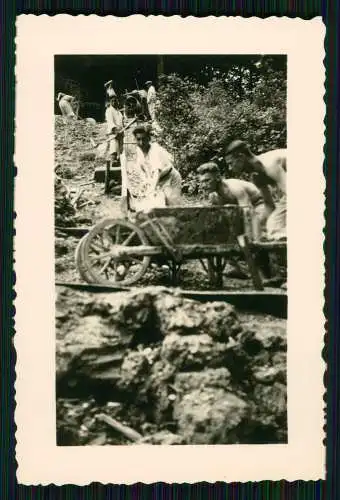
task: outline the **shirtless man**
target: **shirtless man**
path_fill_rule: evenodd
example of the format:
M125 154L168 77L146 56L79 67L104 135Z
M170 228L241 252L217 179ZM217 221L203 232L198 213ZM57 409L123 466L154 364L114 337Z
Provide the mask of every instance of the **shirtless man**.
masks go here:
M254 214L252 222L254 239L257 240L262 237L268 217L272 211L273 207L265 203L261 192L253 183L239 179L225 179L221 177L217 164L210 162L200 166L198 169L199 178L201 186L209 193L208 198L210 204L218 205L237 204L241 206L250 207L254 208ZM269 257L266 251L258 250L255 260L261 271L264 278L269 279L271 276L271 270ZM240 268L239 264L236 261L232 263L234 268L228 274L235 277L249 277Z
M255 155L250 149L248 144L246 142L239 140L235 140L226 148L226 156L232 155L243 172L255 173L262 177L266 177L266 183L272 186L277 186L282 194L286 194L286 181L287 159L287 149L275 149L259 155Z
M237 204L246 207L252 207L254 210L253 229L255 239L260 239L265 228L266 222L273 208L265 204L261 192L253 183L239 179L225 179L221 177L217 164L210 162L199 166L198 171L200 184L208 194L208 200L210 204L216 205Z
M287 168L286 149L278 149L270 151L260 155L254 155L251 151L249 147L244 141L236 140L229 145L226 151L226 156L231 155L235 158L242 171L253 174L253 181L260 190L267 208L271 212L267 222L267 238L276 240L286 238L286 172ZM276 187L281 196L278 202L274 204L270 189L270 187Z

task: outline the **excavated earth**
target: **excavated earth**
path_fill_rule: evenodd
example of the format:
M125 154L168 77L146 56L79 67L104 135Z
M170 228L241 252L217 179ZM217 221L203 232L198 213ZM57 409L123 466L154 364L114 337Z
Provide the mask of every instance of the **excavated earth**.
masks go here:
M286 321L269 316L245 314L237 311L232 305L219 302L202 303L182 297L174 291L160 287L152 287L126 292L106 294L78 292L65 287L57 287L56 309L57 419L57 439L59 445L126 444L134 442L101 421L98 416L104 413L141 434L140 442L159 444L222 444L245 443L285 443L287 439L286 396Z
M151 268L146 274L138 289L130 292L105 294L82 292L60 286L56 286L57 441L59 445L86 445L129 444L136 442L100 419L102 413L139 433L138 443L158 444L287 443L286 388L286 321L269 315L244 313L225 303L203 303L183 298L173 289L166 288L170 283L168 273L160 268ZM66 126L57 115L55 121L55 153L56 165L55 200L55 223L57 227L90 227L104 217L119 217L119 188L106 197L103 193L103 184L93 184L94 168L102 163L94 158L90 139L100 142L105 136L105 126L80 120ZM56 231L55 246L55 281L82 282L74 265L74 252L79 239ZM184 266L181 284L182 288L209 289L206 273L194 261ZM248 279L227 278L228 289L252 288ZM199 199L187 199L188 204L199 204Z

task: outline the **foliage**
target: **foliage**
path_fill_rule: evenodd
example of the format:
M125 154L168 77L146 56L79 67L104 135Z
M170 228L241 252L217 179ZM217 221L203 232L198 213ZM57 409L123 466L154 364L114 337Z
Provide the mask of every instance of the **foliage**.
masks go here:
M158 119L163 131L159 140L174 153L176 165L184 177L191 177L201 163L214 159L224 171L228 167L224 158L224 147L234 139L242 139L248 142L252 150L258 154L272 149L286 147L286 71L271 68L270 61L262 65L243 68L233 66L226 72L212 71L212 79L204 86L187 77L181 78L178 74L162 75L158 92Z

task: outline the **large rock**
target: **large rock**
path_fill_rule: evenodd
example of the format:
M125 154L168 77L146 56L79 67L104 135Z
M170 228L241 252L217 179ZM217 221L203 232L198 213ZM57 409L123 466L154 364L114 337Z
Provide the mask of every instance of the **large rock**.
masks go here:
M246 402L235 395L222 389L207 388L196 389L182 397L174 406L174 417L178 424L179 434L183 436L187 443L204 444L225 444L237 442L237 429L242 423L247 416L248 406Z
M223 353L226 348L223 344L212 339L226 340L241 329L234 308L226 304L203 304L176 296L163 289L148 288L127 293L87 295L85 299L81 293L65 289L59 289L56 302L57 310L56 316L57 328L57 376L69 375L73 379L78 377L115 381L117 377L117 370L123 362L127 349L133 349L140 345L154 345L164 339L162 350L162 356L165 360L173 362L177 368L203 368L207 366L220 366L223 362Z
M224 342L228 341L229 337L235 335L241 331L241 327L234 307L229 304L221 302L202 303L181 297L168 294L162 294L156 297L155 304L159 323L159 327L163 335L176 334L183 335L206 334L219 341Z
M195 390L207 387L229 390L231 386L231 374L227 368L223 368L211 369L209 368L200 372L187 372L177 373L175 379L174 386L177 393L182 394L189 393Z
M162 344L161 351L161 357L175 367L177 371L191 371L204 370L205 368L223 366L225 362L225 354L227 351L227 344L216 342L207 334L181 336L174 333L165 338Z
M262 425L271 426L278 428L282 427L282 423L286 420L287 414L287 401L286 386L280 382L276 382L272 385L260 384L256 385L253 396L253 402L254 408L253 415L253 419L260 421Z

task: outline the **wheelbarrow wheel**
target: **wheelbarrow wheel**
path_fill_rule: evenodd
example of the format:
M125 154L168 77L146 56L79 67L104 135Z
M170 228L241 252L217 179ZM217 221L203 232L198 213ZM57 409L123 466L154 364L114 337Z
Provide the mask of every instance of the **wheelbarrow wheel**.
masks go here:
M84 266L84 242L86 238L88 235L88 233L81 238L76 248L75 255L75 260L76 268L82 280L90 284L91 284L95 283L92 277L87 271L86 266Z
M115 256L114 251L115 247L148 245L148 241L143 231L137 226L129 221L113 219L107 219L97 224L86 236L80 246L79 254L81 255L82 267L83 275L91 279L93 283L107 285L128 286L134 284L145 274L150 262L150 257L146 256Z

